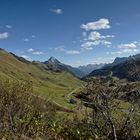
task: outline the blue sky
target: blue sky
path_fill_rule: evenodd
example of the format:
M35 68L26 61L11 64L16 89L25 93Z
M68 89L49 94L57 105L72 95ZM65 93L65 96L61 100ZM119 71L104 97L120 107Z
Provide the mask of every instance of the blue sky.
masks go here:
M118 56L127 56L139 53L140 49L140 0L0 0L0 47L12 52L18 55L26 58L30 60L37 60L44 61L53 56L60 60L61 62L75 66L87 64L92 63L107 63L113 61L114 58Z

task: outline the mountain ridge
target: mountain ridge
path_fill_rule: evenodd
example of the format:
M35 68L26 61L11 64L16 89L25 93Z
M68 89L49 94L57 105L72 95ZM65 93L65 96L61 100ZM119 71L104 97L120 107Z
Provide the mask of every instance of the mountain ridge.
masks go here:
M140 81L140 54L136 54L138 55L128 56L130 57L116 58L113 62L113 63L105 65L103 68L96 70L92 71L87 77L84 78L93 77L105 77L110 76L117 77L121 79L126 79L133 82L134 81Z
M98 69L99 69L105 65L106 64L89 64L87 65L79 66L78 68L82 71L87 75L93 71L93 70Z
M50 57L47 61L43 62L48 68L48 70L57 71L55 72L63 71L67 71L74 75L75 76L79 78L83 77L85 74L86 73L84 73L80 70L77 68L73 67L69 65L64 64L62 63L54 57L52 57L54 56Z

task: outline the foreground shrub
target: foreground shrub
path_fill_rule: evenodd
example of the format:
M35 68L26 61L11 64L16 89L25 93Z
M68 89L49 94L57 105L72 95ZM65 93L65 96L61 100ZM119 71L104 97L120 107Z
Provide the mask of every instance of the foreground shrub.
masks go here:
M89 130L91 131L93 136L98 138L99 139L123 140L135 140L140 139L140 113L139 115L140 107L139 109L140 102L140 98L139 92L140 88L140 84L139 82L135 83L130 83L119 81L108 81L106 82L100 79L90 79L85 87L78 93L77 93L76 97L80 99L84 105L92 110L91 114L87 115L90 119L91 120L89 123L89 119L84 123L81 124L86 126L85 127L89 126Z
M27 82L22 82L10 80L6 79L8 80L1 81L3 80L0 80L0 138L3 139L21 139L34 138L38 139L39 138L48 137L50 136L49 131L49 121L51 121L55 115L55 107L49 103L48 103L43 99L32 94L33 92L31 83Z

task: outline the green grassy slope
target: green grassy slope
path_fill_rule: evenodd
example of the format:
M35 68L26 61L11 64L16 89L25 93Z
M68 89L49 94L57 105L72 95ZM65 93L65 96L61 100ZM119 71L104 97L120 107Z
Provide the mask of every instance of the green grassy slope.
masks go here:
M47 97L49 96L49 99L53 101L62 105L67 105L67 100L66 102L65 96L77 87L81 85L82 83L82 82L71 74L65 71L61 72L56 72L46 71L45 69L45 65L40 63L41 64L36 65L32 63L21 61L19 60L11 54L10 54L3 50L0 50L0 74L1 78L8 77L8 78L12 78L20 80L25 80L29 81L33 84L33 88L34 92L40 95Z

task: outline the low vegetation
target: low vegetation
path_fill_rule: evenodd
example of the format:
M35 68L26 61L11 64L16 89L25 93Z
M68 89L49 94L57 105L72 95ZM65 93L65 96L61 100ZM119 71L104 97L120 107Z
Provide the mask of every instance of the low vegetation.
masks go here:
M67 110L63 110L59 107L39 96L34 96L32 88L32 82L20 82L16 80L11 80L8 79L4 80L0 80L0 131L0 139L7 140L15 139L13 140L37 139L44 140L48 139L65 140L91 140L100 139L107 140L105 139L117 140L122 139L126 140L133 139L140 139L140 122L139 103L131 102L125 98L120 95L121 91L128 93L129 86L133 91L139 87L139 84L133 83L127 85L127 89L121 87L126 87L121 82L117 83L113 81L111 83L93 79L89 81L85 87L75 95L78 99L77 108L71 112L72 116L73 116L71 120L66 117L61 117L61 114L58 118L58 112L63 111L66 115L68 112ZM81 101L81 103L78 102Z
M126 81L116 80L106 81L106 79L102 79L93 78L89 79L87 85L78 93L75 96L80 99L85 106L89 108L91 108L91 114L87 115L89 117L88 121L91 120L91 121L87 123L92 128L88 129L92 131L92 137L94 134L94 138L101 139L109 139L118 140L122 139L126 140L133 139L139 139L140 137L140 116L139 112L140 108L139 109L140 93L140 83L138 82L133 83L129 83Z
M27 82L21 82L9 80L8 79L3 81L1 79L0 82L0 131L0 138L3 139L26 139L31 138L36 139L45 137L49 137L49 130L48 130L50 119L53 119L53 117L55 113L55 107L49 103L42 99L36 96L32 95L32 88L31 83Z

